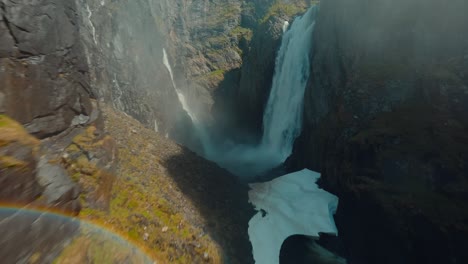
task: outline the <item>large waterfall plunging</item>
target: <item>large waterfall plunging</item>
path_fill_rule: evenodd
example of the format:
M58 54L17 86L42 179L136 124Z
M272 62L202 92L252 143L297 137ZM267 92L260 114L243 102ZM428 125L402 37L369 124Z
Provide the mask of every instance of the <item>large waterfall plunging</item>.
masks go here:
M316 8L311 8L305 15L295 20L289 31L287 31L283 37L282 44L276 59L275 73L269 99L264 113L263 122L263 134L261 146L276 154L279 162L283 161L291 154L294 141L299 134L302 126L302 114L304 94L310 71L309 54L312 43L312 35L315 23Z
M309 53L311 49L313 32L317 8L312 6L302 17L296 18L288 30L287 29L289 24L285 22L284 30L287 30L283 37L281 46L276 59L275 72L269 97L263 119L263 135L260 144L256 146L236 145L232 144L223 146L212 152L207 158L215 161L232 172L243 177L257 175L275 167L283 162L291 154L294 141L300 133L302 122L302 114L304 93L310 70Z

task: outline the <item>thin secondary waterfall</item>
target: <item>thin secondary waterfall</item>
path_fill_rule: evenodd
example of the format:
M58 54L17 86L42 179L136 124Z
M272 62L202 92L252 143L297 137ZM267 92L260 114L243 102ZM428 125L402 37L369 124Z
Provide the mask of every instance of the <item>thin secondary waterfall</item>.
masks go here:
M170 63L165 49L163 47L163 63L169 72L171 78L172 84L176 92L178 99L181 104L184 111L186 112L190 119L194 128L196 136L201 143L197 147L193 147L192 150L206 156L208 155L207 153L211 148L211 143L208 137L208 133L201 123L194 111L191 110L187 102L186 98L179 88L175 85L174 77Z
M269 99L264 113L263 122L263 128L262 147L267 148L271 151L278 154L278 159L282 162L291 154L294 141L299 134L302 126L302 117L304 94L310 71L309 52L311 50L313 33L317 11L317 7L312 7L301 17L295 19L289 30L284 34L281 46L276 59L275 73Z

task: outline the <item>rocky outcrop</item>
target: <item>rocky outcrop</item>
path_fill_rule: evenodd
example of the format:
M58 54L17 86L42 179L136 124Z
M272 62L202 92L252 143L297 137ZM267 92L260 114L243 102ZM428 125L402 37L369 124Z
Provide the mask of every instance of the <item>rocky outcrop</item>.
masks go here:
M86 77L83 58L76 26L77 20L75 5L71 2L62 3L62 1L46 0L37 2L1 0L0 6L0 109L16 120L24 124L29 132L41 138L62 132L70 126L74 117L80 115L88 116L91 112L90 97L85 84Z
M301 137L296 141L294 153L288 162L291 169L307 167L323 173L323 186L340 197L337 221L345 256L353 263L440 263L444 262L459 263L467 262L468 257L462 245L467 243L467 196L468 140L467 136L468 117L468 43L467 18L464 12L468 7L466 1L443 3L439 1L359 1L328 0L323 2L314 37L311 76L305 96L304 127ZM437 21L434 17L444 18Z
M22 126L4 115L0 115L0 230L2 230L2 236L0 240L0 255L3 261L10 263L20 263L34 260L37 263L50 261L51 257L60 252L62 245L72 237L79 226L74 223L59 220L51 221L41 214L31 214L27 212L20 213L15 209L8 209L8 207L17 208L46 208L71 214L77 214L81 208L78 199L79 190L77 185L72 182L63 168L47 159L40 149L40 141L28 134Z
M68 175L62 166L53 162L53 158L42 151L40 141L28 134L22 126L4 115L0 115L0 179L2 186L0 193L0 202L22 206L31 205L34 207L47 207L73 214L77 214L80 210L80 204L78 200L79 190L78 186L72 182Z

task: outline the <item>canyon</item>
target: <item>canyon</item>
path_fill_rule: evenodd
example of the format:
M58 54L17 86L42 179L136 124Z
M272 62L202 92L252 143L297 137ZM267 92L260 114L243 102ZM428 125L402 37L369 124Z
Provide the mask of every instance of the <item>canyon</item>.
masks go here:
M324 260L310 254L319 246L351 263L467 263L468 221L468 31L467 0L454 0L449 3L431 0L321 0L201 0L77 0L71 1L49 0L27 1L0 0L0 230L10 230L6 239L0 240L0 254L10 263L69 263L75 254L77 263L98 261L103 257L96 252L120 249L99 241L66 217L47 222L47 211L74 217L114 231L159 263L254 263L248 235L248 220L256 213L248 201L248 183L268 181L282 175L308 169L322 173L317 186L339 197L335 218L338 236L324 234L313 243L306 237L287 239L280 254L280 263L342 263L343 259ZM116 262L145 263L144 258L123 251L112 258ZM18 213L19 209L37 210L25 219ZM316 5L316 13L309 15L310 7ZM61 226L60 232L53 232L53 226ZM15 223L21 223L21 230L15 229ZM300 253L290 247L303 248Z

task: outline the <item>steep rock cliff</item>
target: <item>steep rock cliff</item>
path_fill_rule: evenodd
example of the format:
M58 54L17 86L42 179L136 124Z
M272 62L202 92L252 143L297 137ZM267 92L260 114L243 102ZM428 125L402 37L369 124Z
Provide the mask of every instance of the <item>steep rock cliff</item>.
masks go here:
M49 0L34 2L1 0L0 6L0 110L25 125L28 131L39 137L44 137L59 133L71 126L73 122L80 123L90 115L92 110L89 98L89 91L86 85L85 62L82 55L82 48L79 39L78 30L75 25L78 20L74 3Z
M452 1L448 3L437 1L360 1L329 0L322 3L320 17L317 22L313 49L311 76L305 96L304 129L296 143L294 152L288 163L291 169L307 167L323 173L323 185L340 197L337 220L345 254L350 261L358 263L462 263L468 259L462 245L466 244L468 211L466 207L467 196L468 140L467 136L468 120L468 37L466 11L468 7L466 1Z
M80 7L78 12L80 19L78 26L80 30L80 36L85 48L85 56L90 78L89 83L97 97L107 102L111 102L114 107L135 117L148 127L161 129L161 132L170 132L183 110L178 102L176 94L171 81L169 73L163 64L163 48L168 44L161 31L162 26L152 12L150 1L145 0L131 1L103 1L81 0L76 2Z

